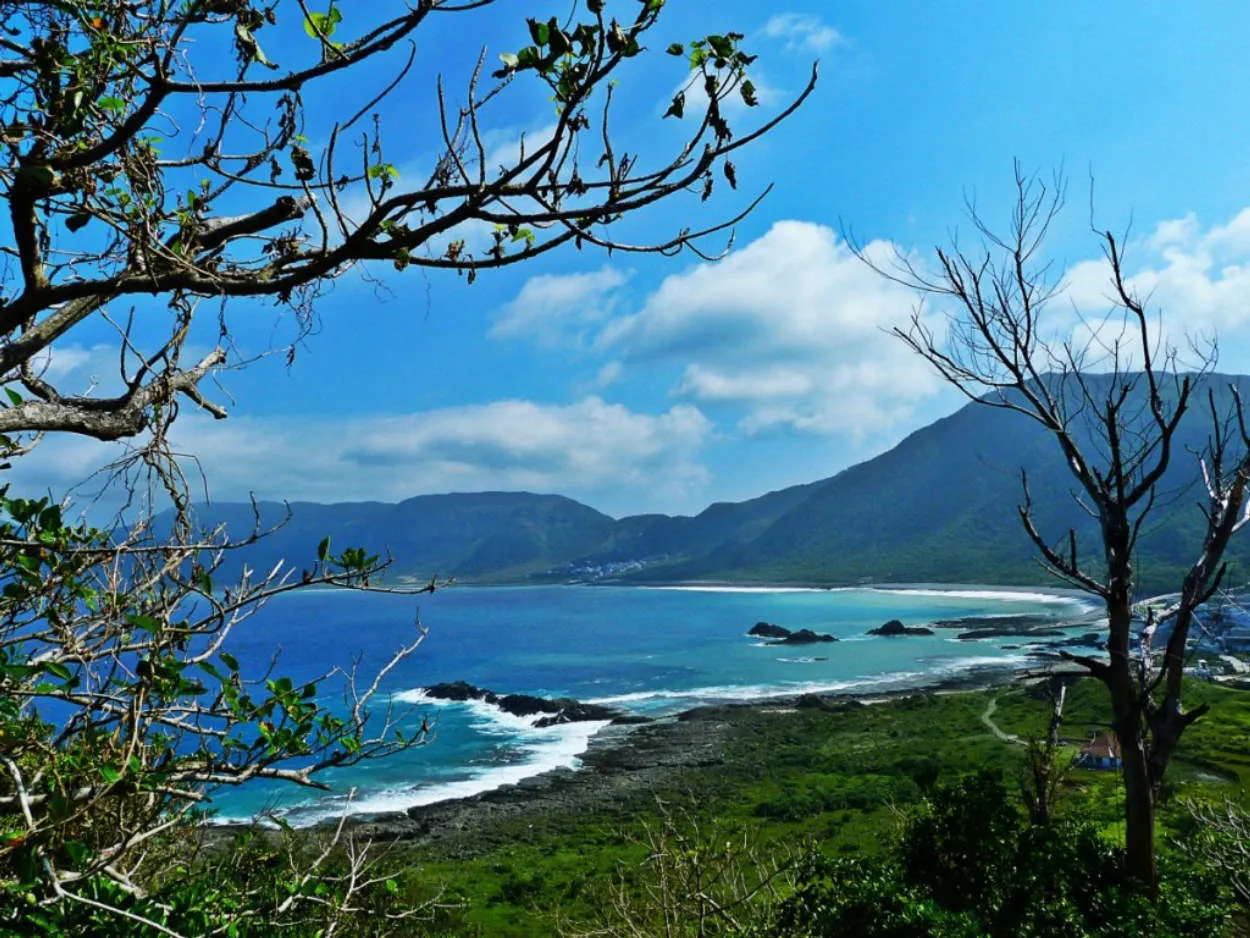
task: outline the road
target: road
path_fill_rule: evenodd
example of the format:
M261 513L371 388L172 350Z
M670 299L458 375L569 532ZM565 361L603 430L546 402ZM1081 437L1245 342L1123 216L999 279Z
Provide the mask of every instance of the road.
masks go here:
M980 719L995 737L1006 743L1023 744L1017 735L1004 732L992 719L997 707L997 697L990 699L985 710L981 715Z

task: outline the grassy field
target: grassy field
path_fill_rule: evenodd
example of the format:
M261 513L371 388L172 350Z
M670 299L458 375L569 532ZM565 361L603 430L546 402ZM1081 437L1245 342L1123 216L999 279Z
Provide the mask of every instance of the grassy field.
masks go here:
M520 816L492 826L488 836L476 832L423 847L407 847L398 858L408 868L403 886L417 896L440 891L449 908L440 913L438 927L447 933L505 936L551 936L556 919L586 920L602 901L617 870L635 868L646 852L640 838L644 825L659 823L663 804L701 825L730 833L749 830L766 851L798 850L815 843L829 853L879 853L893 841L902 819L935 780L986 767L996 768L1013 786L1023 766L1024 746L998 738L984 719L988 711L1000 732L1026 738L1040 735L1049 717L1049 703L1030 696L1022 686L996 690L915 696L870 705L842 704L830 710L746 706L734 709L721 763L683 771L609 809L537 819ZM1250 806L1250 692L1196 683L1188 692L1188 705L1209 701L1212 713L1187 732L1171 773L1170 797L1160 812L1163 851L1189 822L1182 798L1231 798ZM1096 820L1109 838L1122 838L1119 774L1073 769L1066 780L1061 809ZM1101 687L1087 680L1069 692L1064 732L1073 747L1108 721Z

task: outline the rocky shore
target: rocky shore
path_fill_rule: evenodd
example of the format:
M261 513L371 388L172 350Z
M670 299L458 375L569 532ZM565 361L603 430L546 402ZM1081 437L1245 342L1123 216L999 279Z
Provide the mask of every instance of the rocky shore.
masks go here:
M594 721L608 724L593 735L577 769L558 768L476 795L414 807L405 812L351 818L348 825L359 835L415 843L436 843L448 856L473 851L501 836L500 829L555 816L601 811L624 813L681 780L684 774L721 767L727 772L758 771L760 767L726 765L726 744L756 714L768 710L780 715L808 708L838 712L893 698L979 689L1009 683L1017 673L1013 666L988 665L922 688L876 694L791 696L696 708L677 715L653 719L571 699L550 699L521 694L502 694L461 681L426 687L427 697L459 701L482 700L517 716L532 718L536 727L576 721ZM961 630L960 638L1014 636L1040 658L1055 655L1051 649L1067 646L1097 647L1102 636L1094 631L1075 638L1061 638L1051 617L1007 616L943 620L912 628L894 619L870 635L931 635L934 629ZM750 634L774 644L812 644L836 641L835 637L758 622ZM224 840L237 826L229 825L206 829L210 840ZM1080 617L1074 624L1092 624L1092 617Z
M358 835L418 843L438 843L441 854L451 857L475 852L498 837L504 822L538 822L547 817L605 810L624 814L662 788L671 788L686 772L723 767L725 771L747 771L726 763L727 744L755 712L772 711L782 720L787 713L810 708L833 712L846 711L894 698L981 689L1011 682L1015 673L1008 668L989 666L920 689L869 695L809 694L695 708L677 715L639 723L614 723L594 735L578 769L559 768L473 796L409 808L407 812L359 818L351 826Z

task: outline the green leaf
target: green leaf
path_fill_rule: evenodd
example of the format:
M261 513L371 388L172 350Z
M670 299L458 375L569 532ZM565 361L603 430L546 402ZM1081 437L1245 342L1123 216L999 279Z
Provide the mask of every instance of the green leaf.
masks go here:
M97 106L104 110L116 113L122 112L126 110L126 105L124 100L116 97L105 97L100 99L96 102Z
M309 13L306 17L304 23L304 30L310 38L329 37L333 35L338 25L342 20L341 11L336 7L331 7L328 13Z
M541 60L540 50L533 46L529 46L522 49L517 55L517 68L522 69L535 68Z
M89 213L83 212L79 212L71 215L66 218L65 223L66 228L71 232L77 232L87 225L91 221L92 217Z
M5 390L6 395L13 406L17 406L21 404L23 400L19 393L12 388L6 387Z
M679 57L684 55L684 46L680 43L674 43L667 47L667 53L670 55Z
M330 543L330 537L326 536L320 543L317 550L318 560L325 561L329 555Z
M199 666L201 670L220 681L223 680L223 676L219 669L216 666L209 662L201 662Z
M68 667L64 664L60 662L47 662L42 665L43 671L56 677L62 680L69 680L72 675Z
M58 175L49 167L45 165L21 165L17 171L17 177L37 189L48 189L53 187L58 179Z
M231 671L236 672L239 670L239 664L236 658L232 655L224 651L219 653L219 658Z
M120 780L122 773L117 767L107 764L102 764L99 768L100 773L107 783L114 784Z
M132 628L154 634L160 631L160 623L156 618L146 615L131 614L126 617L126 621Z
M539 46L545 45L549 42L550 30L548 24L531 18L527 22L532 40Z

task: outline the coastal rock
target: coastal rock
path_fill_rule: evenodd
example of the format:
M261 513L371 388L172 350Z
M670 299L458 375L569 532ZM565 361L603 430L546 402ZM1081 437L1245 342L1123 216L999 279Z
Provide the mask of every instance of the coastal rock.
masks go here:
M830 642L838 641L834 636L822 633L816 633L812 630L805 628L795 631L773 624L761 621L756 623L749 631L749 635L766 638L774 640L769 644L788 645L797 645Z
M1082 635L1061 641L1047 643L1051 647L1082 647L1096 649L1100 649L1104 648L1105 642L1105 637L1102 633L1096 632L1089 632Z
M1036 629L1056 627L1055 617L1038 614L1008 614L1006 615L971 616L952 619L935 620L930 623L933 628L940 629L978 630L991 628L999 630L1001 634L1022 635L1032 634Z
M570 722L626 720L627 715L616 709L600 705L581 702L571 698L559 698L551 699L524 694L499 695L488 689L481 688L464 681L438 683L425 689L426 696L443 700L458 701L479 700L498 707L505 712L518 717L539 717L533 724L537 729Z
M436 683L425 689L426 695L438 699L456 701L462 701L482 699L496 696L489 691L464 681Z
M748 635L769 638L784 639L790 636L792 632L788 629L768 622L759 621L749 630Z
M834 642L838 640L830 634L816 633L810 629L804 628L793 632L775 642L775 644L786 645L795 645Z
M544 728L549 726L573 722L598 721L609 721L622 717L621 713L613 708L595 704L584 703L569 699L559 699L548 703L563 704L553 715L540 718L533 724L537 728Z
M866 706L863 702L853 698L849 698L808 693L801 695L794 700L794 707L801 709L815 709L830 712L846 712L861 709Z
M877 628L868 630L868 634L873 635L889 637L912 635L934 635L933 630L925 627L907 627L900 620L892 619Z
M1023 632L1011 629L994 627L990 628L974 629L960 634L956 637L962 641L969 641L987 638L1004 637L1063 637L1065 633L1057 629L1033 629Z

